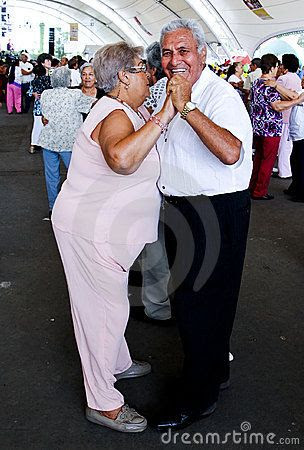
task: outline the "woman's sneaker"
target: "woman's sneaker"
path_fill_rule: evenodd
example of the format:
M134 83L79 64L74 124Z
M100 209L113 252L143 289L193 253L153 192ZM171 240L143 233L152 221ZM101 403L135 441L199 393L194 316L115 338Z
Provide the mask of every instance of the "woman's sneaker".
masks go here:
M110 428L117 431L129 433L142 432L147 428L147 420L142 416L135 411L135 409L131 408L126 404L122 406L122 407L116 419L114 420L102 415L98 411L88 407L86 409L86 417L90 422Z

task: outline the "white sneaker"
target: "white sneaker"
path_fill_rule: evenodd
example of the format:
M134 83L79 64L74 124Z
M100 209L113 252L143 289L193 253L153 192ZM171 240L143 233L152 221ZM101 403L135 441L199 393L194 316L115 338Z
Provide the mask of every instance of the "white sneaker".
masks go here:
M117 431L129 433L134 432L140 432L144 431L147 427L147 420L142 416L135 411L135 409L131 408L126 404L122 406L122 408L115 420L106 417L102 415L96 410L86 407L86 417L90 422L110 428Z

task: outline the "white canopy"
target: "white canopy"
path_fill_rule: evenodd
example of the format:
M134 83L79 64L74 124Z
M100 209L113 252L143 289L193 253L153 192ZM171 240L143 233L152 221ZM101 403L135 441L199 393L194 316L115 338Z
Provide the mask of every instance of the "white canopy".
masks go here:
M35 8L51 14L61 14L62 20L69 22L77 22L91 34L90 23L94 20L94 40L96 44L111 43L122 39L145 46L158 39L161 27L166 23L176 18L194 18L200 21L205 31L208 46L217 53L230 57L247 51L251 57L258 45L270 37L283 32L304 29L304 19L301 12L303 5L303 0L286 1L282 0L158 0L15 0L9 0L8 3L21 4L35 5Z

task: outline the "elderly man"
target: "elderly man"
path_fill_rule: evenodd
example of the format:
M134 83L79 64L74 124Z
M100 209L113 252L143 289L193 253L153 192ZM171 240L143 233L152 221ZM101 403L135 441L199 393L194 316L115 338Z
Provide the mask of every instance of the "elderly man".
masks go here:
M250 200L248 188L252 167L251 147L252 141L252 130L250 120L240 97L230 85L211 71L206 65L206 48L203 31L196 21L178 19L166 25L161 31L162 65L168 80L167 93L163 93L156 111L160 109L167 95L171 95L172 101L177 113L166 131L161 134L158 145L161 161L161 172L159 187L165 199L166 244L170 261L172 281L175 288L174 307L185 355L181 385L176 389L177 407L154 418L154 423L160 431L168 427L179 429L211 414L216 408L219 390L229 386L229 344L237 303L243 267L250 214Z

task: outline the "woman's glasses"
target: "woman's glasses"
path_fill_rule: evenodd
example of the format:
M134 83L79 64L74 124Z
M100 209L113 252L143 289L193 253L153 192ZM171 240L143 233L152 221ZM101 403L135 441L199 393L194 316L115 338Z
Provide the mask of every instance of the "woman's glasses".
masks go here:
M126 68L125 67L125 71L129 72L130 73L141 73L141 72L145 73L147 72L147 68L146 64L141 64L143 65L134 66Z

